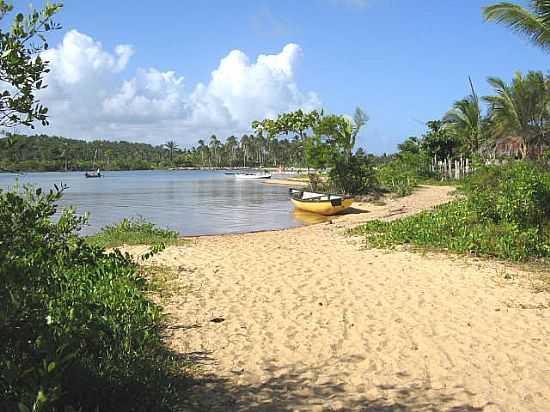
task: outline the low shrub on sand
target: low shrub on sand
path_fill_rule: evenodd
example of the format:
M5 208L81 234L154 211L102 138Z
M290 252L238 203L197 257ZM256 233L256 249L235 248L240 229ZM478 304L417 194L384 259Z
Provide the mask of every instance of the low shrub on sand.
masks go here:
M525 162L518 162L504 166L494 166L483 168L467 180L462 187L463 196L455 201L404 219L388 222L376 220L354 229L352 233L365 235L367 244L373 247L388 247L405 244L423 248L448 250L454 252L496 257L516 261L523 261L537 259L546 260L550 259L550 173L539 166Z
M28 187L25 191L0 192L0 410L13 411L147 411L168 410L177 391L173 387L178 377L181 364L163 344L162 333L163 318L160 307L148 298L149 284L129 256L89 244L78 232L85 220L66 209L57 220L53 219L61 192L55 191L46 194Z
M142 218L125 218L119 223L103 227L98 233L88 238L88 242L93 245L109 248L125 245L151 245L160 244L169 245L186 243L180 238L178 232L167 229L157 227L155 224L148 222Z

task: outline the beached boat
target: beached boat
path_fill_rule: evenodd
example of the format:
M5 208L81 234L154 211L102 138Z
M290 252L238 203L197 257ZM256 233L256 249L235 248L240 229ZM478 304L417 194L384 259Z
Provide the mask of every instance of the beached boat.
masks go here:
M352 197L343 195L323 193L310 192L298 189L290 188L289 192L291 200L295 207L301 210L328 216L336 214L348 208L352 205L353 201Z
M269 173L236 173L235 172L234 177L238 179L269 179L273 176Z

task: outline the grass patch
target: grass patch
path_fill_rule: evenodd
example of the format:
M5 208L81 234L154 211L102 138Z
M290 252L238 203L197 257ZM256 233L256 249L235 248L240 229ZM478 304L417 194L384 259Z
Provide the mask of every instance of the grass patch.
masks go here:
M112 225L105 226L96 234L87 238L89 244L105 248L109 248L118 247L124 245L152 245L156 244L173 245L184 245L187 241L180 238L178 232L167 229L157 227L155 224L148 222L141 218L125 218L119 223Z
M154 295L159 297L162 303L176 295L180 295L185 292L186 287L177 281L178 268L160 265L145 265L140 267L139 271L142 276L147 279L147 289Z

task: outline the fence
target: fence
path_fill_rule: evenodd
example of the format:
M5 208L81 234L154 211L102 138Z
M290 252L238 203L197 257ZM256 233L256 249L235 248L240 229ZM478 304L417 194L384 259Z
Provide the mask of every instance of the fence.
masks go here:
M464 178L468 174L473 172L474 170L471 160L467 158L462 158L453 160L449 158L441 160L437 159L437 157L433 157L431 164L431 171L439 176L443 180L458 180Z

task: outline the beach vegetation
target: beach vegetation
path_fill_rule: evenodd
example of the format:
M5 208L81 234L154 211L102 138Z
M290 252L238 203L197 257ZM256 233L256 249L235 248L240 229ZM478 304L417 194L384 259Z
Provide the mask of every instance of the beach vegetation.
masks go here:
M351 233L363 235L369 247L383 248L404 245L425 249L445 250L465 254L494 257L515 261L542 260L548 261L550 257L550 172L542 166L535 163L523 162L515 162L502 166L484 166L467 178L462 185L459 198L454 201L416 215L393 221L374 220L354 229Z
M347 156L340 156L336 157L333 166L330 170L329 175L329 182L333 192L340 193L346 193L354 195L366 194L375 190L378 186L378 180L374 169L372 163L368 157L360 154L351 154Z
M434 175L429 166L430 160L425 152L418 152L416 153L406 150L396 155L392 160L386 163L377 169L376 177L383 188L400 196L410 195L414 189L419 183L424 182L428 179L433 177Z
M163 246L185 244L184 240L180 238L178 232L169 229L157 227L156 225L141 218L126 218L115 224L105 226L99 230L99 232L87 238L87 242L92 245L105 248L111 248L126 245L165 245Z
M45 193L40 189L28 188L0 193L0 325L0 410L37 411L62 411L133 410L138 411L167 410L177 392L174 386L183 379L180 375L183 363L164 346L162 339L163 317L161 309L148 298L149 283L132 259L116 250L109 252L102 247L91 244L77 233L86 220L69 209L62 210L54 220L63 187Z

